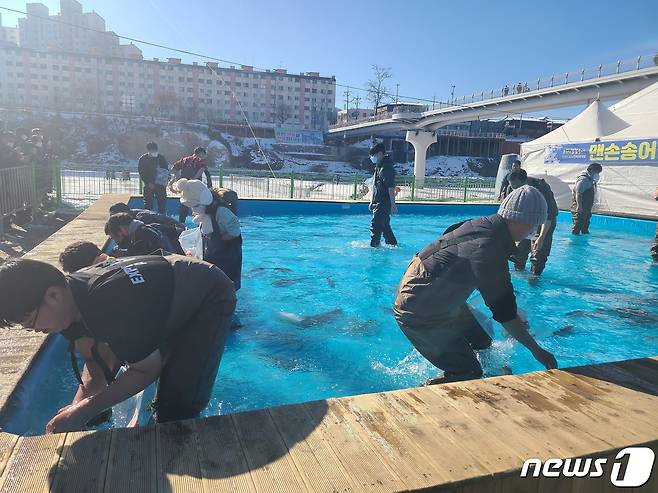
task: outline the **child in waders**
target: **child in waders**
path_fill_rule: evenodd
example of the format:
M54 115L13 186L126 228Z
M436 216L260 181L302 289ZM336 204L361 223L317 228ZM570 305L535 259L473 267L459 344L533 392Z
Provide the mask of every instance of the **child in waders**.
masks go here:
M237 195L234 191L227 189L209 189L199 180L180 179L176 183L177 189L181 191L181 204L191 208L194 215L193 221L200 226L203 240L203 260L212 263L218 267L234 282L236 291L240 289L241 283L242 257L242 240L240 224L236 215L237 209Z

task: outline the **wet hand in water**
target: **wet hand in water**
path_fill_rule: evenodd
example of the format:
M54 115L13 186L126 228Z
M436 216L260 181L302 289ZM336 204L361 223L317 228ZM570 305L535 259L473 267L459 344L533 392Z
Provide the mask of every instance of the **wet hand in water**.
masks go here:
M80 405L76 404L67 406L61 409L59 413L48 422L45 432L48 434L83 430L88 419L83 409Z
M557 369L558 365L557 361L553 354L540 348L532 354L537 361L543 365L547 369Z

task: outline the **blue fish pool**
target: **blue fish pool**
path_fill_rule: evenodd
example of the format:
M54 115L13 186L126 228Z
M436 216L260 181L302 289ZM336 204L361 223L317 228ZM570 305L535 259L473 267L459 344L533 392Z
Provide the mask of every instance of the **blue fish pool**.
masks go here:
M240 327L229 338L207 415L222 414L283 404L415 386L438 371L417 354L398 328L390 310L398 282L412 256L454 222L496 211L489 206L401 206L401 214L392 220L400 247L369 248L369 216L364 205L241 201L244 248L243 284L238 294L237 319ZM554 353L562 367L658 355L658 265L653 264L647 252L656 227L654 222L595 216L591 236L572 237L569 233L570 216L561 213L550 260L542 277L534 282L527 273L512 273L519 305L528 315L533 332L543 346ZM50 367L25 398L31 402L18 417L11 419L7 431L31 434L40 433L50 416L69 401L76 385L62 343L50 348ZM494 346L480 355L486 374L519 373L542 369L526 349L497 332Z

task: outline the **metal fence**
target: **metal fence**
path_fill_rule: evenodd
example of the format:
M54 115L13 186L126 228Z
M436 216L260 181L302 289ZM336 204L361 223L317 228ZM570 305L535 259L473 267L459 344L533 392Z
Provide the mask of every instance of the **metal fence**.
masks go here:
M36 183L33 166L19 166L0 170L0 216L4 216L31 205L34 203L36 194Z
M275 177L270 173L255 171L221 171L212 175L213 184L229 188L237 192L239 197L250 198L279 198L333 200L365 200L368 191L365 182L371 175L355 174L277 173ZM142 195L142 184L136 172L112 172L96 167L75 168L69 167L60 170L55 166L55 172L59 180L62 199L77 205L86 206L102 195L108 193L124 193L134 195ZM398 200L421 201L457 201L461 202L478 201L486 202L495 200L495 178L451 177L439 178L427 177L422 188L417 186L414 177L398 176L397 181L398 191Z

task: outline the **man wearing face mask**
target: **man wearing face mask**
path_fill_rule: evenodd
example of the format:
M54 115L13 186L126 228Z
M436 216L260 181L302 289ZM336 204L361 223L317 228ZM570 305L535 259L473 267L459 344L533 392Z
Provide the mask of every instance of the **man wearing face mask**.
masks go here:
M146 146L147 153L141 156L138 162L138 169L140 178L144 183L144 196L145 208L149 210L153 210L154 197L157 200L158 212L165 213L166 209L166 186L169 180L169 166L164 156L158 153L158 145L154 142L148 142Z
M369 152L371 162L375 165L374 180L374 188L371 201L368 209L373 213L371 225L371 247L377 247L380 245L382 233L386 244L391 245L397 245L397 240L390 226L390 214L397 214L397 207L395 203L395 172L392 159L387 155L385 155L384 143L379 143L372 146Z
M594 202L596 185L602 171L602 166L598 163L591 163L586 170L577 177L573 192L571 210L573 222L572 235L589 234L589 227L592 214L592 210Z
M105 226L105 233L113 239L117 245L116 249L112 251L112 257L122 257L146 255L150 255L161 250L165 252L174 253L184 255L184 252L178 241L170 238L152 226L146 225L140 221L136 220L128 213L120 213L111 215Z

